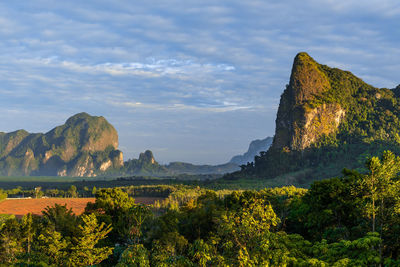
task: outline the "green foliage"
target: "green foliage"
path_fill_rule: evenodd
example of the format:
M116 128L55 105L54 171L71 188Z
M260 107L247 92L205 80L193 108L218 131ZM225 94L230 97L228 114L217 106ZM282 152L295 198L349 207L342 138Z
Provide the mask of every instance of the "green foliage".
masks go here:
M54 230L50 227L45 227L38 236L33 248L35 252L34 255L35 260L39 262L45 262L49 265L61 266L65 264L69 256L67 252L67 249L70 244L64 239L61 233Z
M18 221L15 219L9 219L4 223L0 233L0 259L2 263L10 265L16 262L19 255L24 252L22 245L20 241L20 229Z
M313 256L326 263L330 266L374 266L381 263L380 257L378 251L373 248L376 247L380 244L381 240L378 236L378 233L367 233L366 236L353 241L345 240L341 240L340 242L332 243L327 243L325 239L313 245L311 249Z
M72 208L68 209L66 205L55 204L53 207L46 207L43 212L43 221L44 225L52 227L55 231L60 232L62 236L70 239L77 234L78 219L71 209Z
M93 214L89 215L83 215L82 217L83 225L79 225L80 233L79 237L74 237L74 244L71 248L71 252L70 256L69 261L72 265L85 266L89 265L90 266L97 264L108 258L108 256L112 254L112 247L96 247L99 241L106 238L107 234L111 231L111 225L106 226L104 223L98 224L97 217Z
M382 156L367 159L364 172L344 169L342 177L314 182L308 190L291 186L259 190L233 191L226 190L216 191L194 186L148 186L102 189L96 191L96 202L88 205L84 215L76 216L64 206L48 207L42 217L29 215L20 219L4 216L0 222L0 264L27 266L214 266L397 266L400 261L400 198L399 181L400 159L390 152L385 152ZM157 195L171 194L165 201L153 206L137 205L131 196L146 193ZM371 232L373 215L375 213L375 232Z
M110 241L113 243L129 243L131 235L130 233L131 229L131 216L130 218L131 209L135 204L134 199L129 197L127 193L118 188L113 188L111 189L105 189L97 190L95 203L88 203L84 213L88 214L93 213L97 215L99 221L107 224L111 224L112 228L113 228L109 236Z
M1 189L0 190L0 201L6 199L8 195L6 192Z
M78 197L77 190L76 186L75 185L71 185L68 191L68 193L69 197L74 198Z
M145 247L141 244L136 244L130 246L124 250L118 263L116 266L119 267L130 267L128 266L137 267L145 267L150 266L149 257L149 253Z
M368 201L366 206L367 208L366 212L372 220L372 231L375 232L375 222L377 214L381 215L381 221L387 213L385 209L387 204L385 202L387 199L392 198L397 195L400 188L400 184L398 180L394 179L400 171L400 157L396 157L391 151L385 151L382 156L382 161L377 157L373 157L367 160L366 166L369 171L370 172L361 179L361 186L365 188L365 192L364 198Z

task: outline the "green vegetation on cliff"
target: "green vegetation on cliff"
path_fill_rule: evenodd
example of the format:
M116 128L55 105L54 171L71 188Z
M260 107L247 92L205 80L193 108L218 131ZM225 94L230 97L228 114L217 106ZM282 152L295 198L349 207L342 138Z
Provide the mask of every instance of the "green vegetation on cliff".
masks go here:
M276 132L271 149L262 153L255 158L255 163L243 166L243 170L239 175L253 175L271 178L281 175L283 178L308 182L313 179L334 176L339 174L343 166L350 168L363 168L362 163L365 157L379 153L387 149L400 152L400 104L399 86L395 89L378 89L366 83L349 72L319 64L306 53L299 53L294 61L290 82L282 95L276 121Z
M11 133L0 133L0 175L10 176L13 175L31 175L92 176L111 167L118 168L123 164L122 152L118 151L118 135L113 126L106 121L104 117L91 116L86 113L79 113L68 119L65 124L57 127L45 134L31 134L23 130L16 131Z

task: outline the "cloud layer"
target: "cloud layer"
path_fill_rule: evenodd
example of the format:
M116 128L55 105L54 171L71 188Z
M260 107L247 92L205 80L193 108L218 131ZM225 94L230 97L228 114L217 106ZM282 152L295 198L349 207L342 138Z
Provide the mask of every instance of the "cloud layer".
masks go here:
M30 2L10 1L0 3L0 130L7 131L23 128L32 131L45 131L63 122L74 113L84 111L94 115L103 115L119 130L121 147L127 158L134 157L143 149L152 149L162 162L184 160L199 163L222 163L235 154L245 151L250 140L273 134L275 117L280 95L288 81L293 57L300 51L307 51L319 62L349 70L375 86L393 88L400 82L398 74L400 58L400 4L397 0L341 1L292 0L278 1L210 1L152 1L138 2L125 0L105 1L63 1L35 0Z

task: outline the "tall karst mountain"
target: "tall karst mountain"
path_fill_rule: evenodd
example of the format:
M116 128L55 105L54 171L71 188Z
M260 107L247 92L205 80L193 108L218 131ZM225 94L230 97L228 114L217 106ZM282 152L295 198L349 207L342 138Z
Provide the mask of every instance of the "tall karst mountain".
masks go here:
M315 103L315 100L335 89L333 89L327 73L310 57L305 53L300 53L295 58L289 85L282 95L278 111L276 122L276 131L272 147L274 149L278 149L287 148L291 150L302 150L314 143L323 135L327 135L335 133L341 121L345 116L345 111L343 106L338 101Z
M119 168L123 166L123 157L122 152L118 150L118 136L117 132L112 125L108 123L104 117L99 117L91 116L86 113L79 113L68 119L64 125L59 126L44 134L40 133L29 133L24 130L20 130L9 133L0 133L0 175L38 175L79 176L96 176L97 173L105 171L110 168Z
M400 86L394 89L376 88L366 83L349 72L319 64L306 53L299 53L294 60L289 84L282 94L276 120L276 131L271 148L260 156L255 158L255 163L246 165L239 175L245 174L260 177L272 178L278 176L294 179L305 182L316 179L339 175L343 168L363 168L363 163L368 156L375 155L387 149L400 153Z

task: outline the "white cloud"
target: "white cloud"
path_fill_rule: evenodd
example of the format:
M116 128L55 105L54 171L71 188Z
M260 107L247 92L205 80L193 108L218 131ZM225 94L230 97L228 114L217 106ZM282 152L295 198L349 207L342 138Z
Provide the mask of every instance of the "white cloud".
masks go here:
M135 109L148 109L162 111L196 111L217 113L224 112L234 111L247 109L249 110L254 108L250 106L242 106L235 103L224 102L219 105L202 104L198 105L190 105L182 103L166 104L160 104L152 103L148 104L139 102L122 101L120 102L112 100L108 103L116 107L125 107Z
M226 64L219 64L209 63L203 64L194 62L190 60L181 60L171 59L163 60L149 59L148 62L131 62L113 63L109 62L91 65L89 64L84 64L66 60L59 60L59 57L53 56L54 57L29 59L20 59L19 62L42 66L46 66L64 68L81 73L106 73L112 75L134 75L152 77L182 75L197 75L218 72L228 72L236 70L234 66Z

